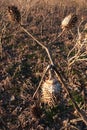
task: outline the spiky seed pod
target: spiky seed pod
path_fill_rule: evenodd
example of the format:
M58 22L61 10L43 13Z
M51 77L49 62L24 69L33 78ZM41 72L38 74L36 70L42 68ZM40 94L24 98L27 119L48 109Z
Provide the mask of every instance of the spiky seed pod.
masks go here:
M76 24L78 19L76 14L70 14L64 18L61 24L62 29L69 28L73 28L71 27L75 26L75 24Z
M21 16L20 12L16 6L8 6L8 16L10 21L13 22L21 23Z
M57 79L55 78L51 79L49 79L44 82L42 86L42 98L41 99L43 100L40 100L44 103L49 105L50 106L55 106L56 103L57 105L60 100L61 90L61 86Z

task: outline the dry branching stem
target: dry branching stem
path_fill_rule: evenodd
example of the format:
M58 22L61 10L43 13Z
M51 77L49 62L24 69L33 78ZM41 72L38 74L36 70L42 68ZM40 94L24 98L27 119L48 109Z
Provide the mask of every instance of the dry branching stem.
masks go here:
M24 27L21 27L24 32L25 32L35 41L43 48L45 49L48 55L50 62L51 65L54 65L53 62L52 58L49 51L47 47L45 46L40 42L33 36L32 37L32 33L31 35Z
M63 87L69 96L74 106L74 107L82 119L85 124L87 125L87 118L84 112L81 110L80 109L74 100L74 99L69 91L69 90L66 86L66 84L62 77L54 65L53 61L52 60L51 56L47 47L46 47L41 43L33 36L28 32L25 28L21 27L24 32L25 32L35 41L43 48L45 49L48 55L50 62L52 66L52 67L56 73L58 77L58 79L61 83ZM44 73L40 83L36 91L33 96L33 98L36 94L40 86L45 75L48 70L49 67L47 67L46 71Z
M68 66L69 71L73 64L74 64L79 61L87 61L87 50L86 52L87 41L83 42L85 41L82 41L81 37L82 39L82 32L80 32L80 27L83 22L82 20L80 24L79 23L78 32L78 38L75 40L77 40L75 45L74 46L69 52L67 56ZM83 48L85 48L84 51L85 52L81 51L84 49ZM73 57L72 54L72 53L74 53ZM84 32L84 29L83 30Z

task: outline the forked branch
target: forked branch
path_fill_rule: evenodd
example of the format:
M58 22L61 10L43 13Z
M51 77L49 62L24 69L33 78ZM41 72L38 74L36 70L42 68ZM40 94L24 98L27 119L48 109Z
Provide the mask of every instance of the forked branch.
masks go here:
M63 87L69 96L72 102L75 109L78 113L82 119L85 124L87 125L87 118L84 112L81 110L80 109L74 100L74 99L69 91L69 90L66 86L66 84L62 77L55 66L54 65L54 64L49 51L48 48L41 43L33 36L31 36L33 35L29 33L26 29L22 27L22 30L25 32L35 41L43 48L45 49L49 58L50 62L52 66L51 67L53 68L57 75L58 79L61 83ZM33 98L34 98L41 84L43 79L49 68L50 67L47 67L43 75L40 83L38 87L33 96Z
M49 51L47 47L45 46L40 42L30 33L23 27L21 25L22 30L25 32L35 41L44 49L45 49L45 50L47 53L48 57L50 61L50 64L53 65L54 65L52 58Z

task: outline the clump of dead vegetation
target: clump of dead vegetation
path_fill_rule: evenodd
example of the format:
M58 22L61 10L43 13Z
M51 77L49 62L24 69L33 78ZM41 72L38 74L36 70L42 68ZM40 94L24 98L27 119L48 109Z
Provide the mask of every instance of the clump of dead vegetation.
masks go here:
M71 34L66 31L61 34L62 31L60 27L62 19L66 16L71 12L70 8L65 8L62 13L63 14L61 18L60 8L57 6L48 6L44 8L41 2L39 6L39 4L31 8L30 9L29 15L27 15L27 20L28 24L26 24L18 26L19 21L18 23L12 24L4 20L4 26L0 20L0 24L2 25L1 34L1 61L0 68L1 66L0 74L1 72L0 94L1 92L0 99L0 112L1 116L0 120L1 124L1 129L61 129L86 129L87 122L86 101L86 89L87 83L86 79L87 71L86 73L87 61L87 39L86 34L87 32L85 23L87 22L85 19L82 19L78 20L79 26L78 28L75 24L75 27L71 29ZM48 102L44 96L46 91L56 94L48 96L48 93L45 94L49 97ZM43 88L40 87L45 84L47 86L47 90L43 92ZM41 94L46 102L45 104L41 103ZM55 92L59 92L58 99L58 103L55 99L57 94ZM53 82L55 78L56 76L56 82ZM48 105L50 100L52 104ZM49 89L50 86L55 88ZM50 80L51 84L50 85L48 81ZM54 102L54 101L56 101L56 106ZM83 21L80 23L81 20Z

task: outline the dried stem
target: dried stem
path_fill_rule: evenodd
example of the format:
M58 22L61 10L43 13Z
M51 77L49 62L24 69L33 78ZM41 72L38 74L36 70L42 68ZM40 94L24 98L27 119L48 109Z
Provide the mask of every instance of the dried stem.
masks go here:
M83 22L82 20L80 24L79 23L78 32L78 38L75 40L77 40L75 45L74 46L69 52L67 56L68 66L69 70L71 68L73 64L74 64L78 61L87 61L87 57L86 59L87 55L86 46L85 42L86 44L87 42L82 41L82 35L83 35L81 31L80 33L80 27ZM85 48L84 51L83 53L83 48ZM72 54L72 53L74 53L73 57ZM84 29L83 30L84 32Z
M33 95L33 99L35 97L42 83L45 76L47 72L50 68L50 66L48 65L43 73L41 80L34 94Z
M60 36L64 33L65 29L65 27L60 34L52 41L48 42L50 43L54 43L59 37L62 37Z
M69 96L72 102L74 107L82 119L87 126L87 118L84 112L81 110L80 109L74 100L74 99L69 91L70 90L66 87L66 83L64 81L62 77L58 71L54 65L53 68L55 71L57 75L58 79L61 83L63 87Z
M2 60L2 37L0 35L0 56Z
M51 65L54 65L52 58L49 51L47 47L45 46L40 42L33 36L31 36L33 35L29 33L25 28L21 26L22 30L25 32L35 41L43 48L45 49L48 55L50 62Z
M76 118L78 119L74 119L70 120L70 123L75 123L83 120L81 119L83 118Z
M74 107L77 111L80 116L85 124L87 125L87 118L84 112L81 110L80 109L74 100L74 99L69 91L69 90L66 86L66 84L62 77L54 65L53 61L52 60L51 56L47 47L46 47L41 43L33 36L28 32L25 28L21 27L24 32L25 32L35 41L43 48L45 49L48 55L50 62L52 66L52 67L56 73L58 77L58 79L61 83L63 87L66 91L70 98L74 106ZM44 73L42 77L41 81L38 87L33 96L34 98L39 88L46 73L47 72L49 67L48 66Z

